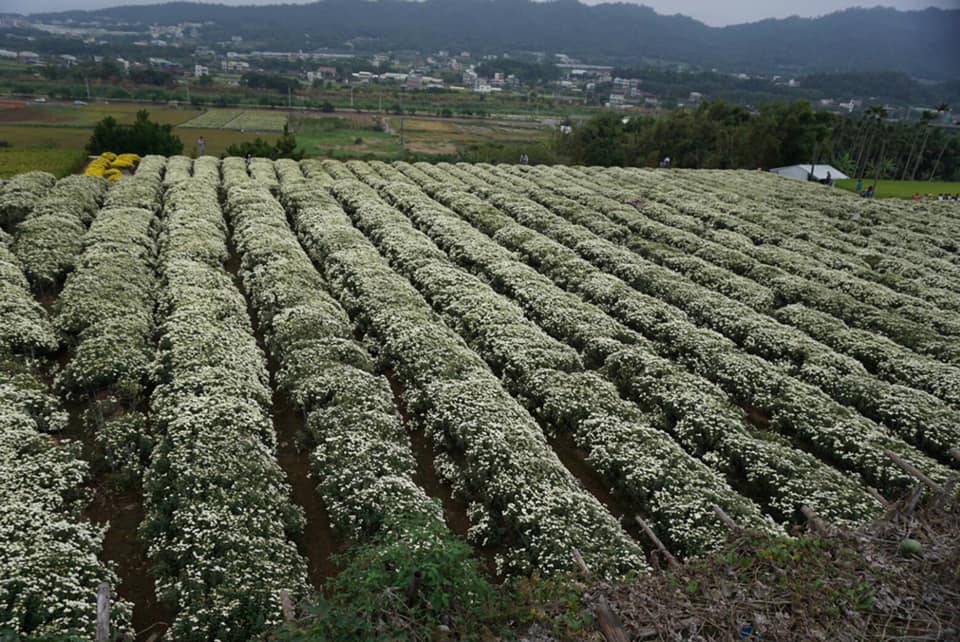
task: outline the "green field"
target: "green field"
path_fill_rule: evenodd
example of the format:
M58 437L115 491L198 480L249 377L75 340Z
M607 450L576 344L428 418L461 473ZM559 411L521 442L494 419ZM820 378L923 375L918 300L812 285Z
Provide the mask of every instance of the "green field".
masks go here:
M881 180L877 182L876 198L895 198L910 199L917 193L924 195L931 194L935 197L943 193L956 194L960 193L960 182L938 182ZM855 191L857 179L837 180L837 187L851 191ZM864 189L873 184L872 181L864 181Z
M0 148L0 178L9 178L17 174L39 169L52 173L58 177L62 177L77 171L82 167L86 159L86 154L80 150L70 149L44 148L23 149L15 148Z
M399 141L399 135L375 130L372 119L331 117L305 117L296 120L296 135L298 143L311 156L347 157L372 155L387 158L400 155L402 151Z

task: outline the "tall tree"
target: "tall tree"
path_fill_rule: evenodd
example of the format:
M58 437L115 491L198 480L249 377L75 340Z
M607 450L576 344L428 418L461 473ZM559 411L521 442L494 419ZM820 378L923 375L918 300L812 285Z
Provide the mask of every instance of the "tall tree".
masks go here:
M915 180L916 175L923 157L929 137L930 131L930 122L936 117L932 111L924 111L921 116L924 130L924 134L909 180Z

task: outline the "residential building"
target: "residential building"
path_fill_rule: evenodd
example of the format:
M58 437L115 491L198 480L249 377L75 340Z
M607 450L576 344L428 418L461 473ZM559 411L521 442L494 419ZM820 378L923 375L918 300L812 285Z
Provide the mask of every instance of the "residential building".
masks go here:
M221 70L229 72L245 72L251 68L248 62L236 60L228 60L224 61L221 61Z

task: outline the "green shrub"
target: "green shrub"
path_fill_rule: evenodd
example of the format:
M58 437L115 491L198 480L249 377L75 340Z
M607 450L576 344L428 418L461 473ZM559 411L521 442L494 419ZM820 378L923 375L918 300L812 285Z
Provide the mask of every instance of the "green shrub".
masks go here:
M173 133L171 124L160 124L150 121L147 110L140 110L133 125L123 125L111 116L106 117L95 126L94 132L86 147L89 154L98 155L104 152L135 153L142 156L152 154L168 156L183 153L183 142Z
M352 640L367 639L390 640L430 640L441 624L455 631L475 631L477 624L491 619L495 612L496 592L484 577L467 543L453 537L443 526L432 520L415 519L401 524L384 524L379 533L370 540L353 546L338 560L344 568L330 584L329 598L319 597L320 602L312 607L312 617L296 628L286 629L280 639L297 640Z

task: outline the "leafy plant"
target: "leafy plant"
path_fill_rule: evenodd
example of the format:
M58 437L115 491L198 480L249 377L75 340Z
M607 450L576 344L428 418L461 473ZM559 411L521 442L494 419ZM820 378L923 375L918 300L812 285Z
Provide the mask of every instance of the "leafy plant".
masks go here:
M469 546L451 535L441 523L421 517L413 517L401 523L385 523L378 534L365 543L356 545L338 559L345 567L330 584L329 598L320 598L305 626L288 630L282 638L293 640L322 639L430 640L441 624L455 631L474 631L497 612L495 591L482 574Z

